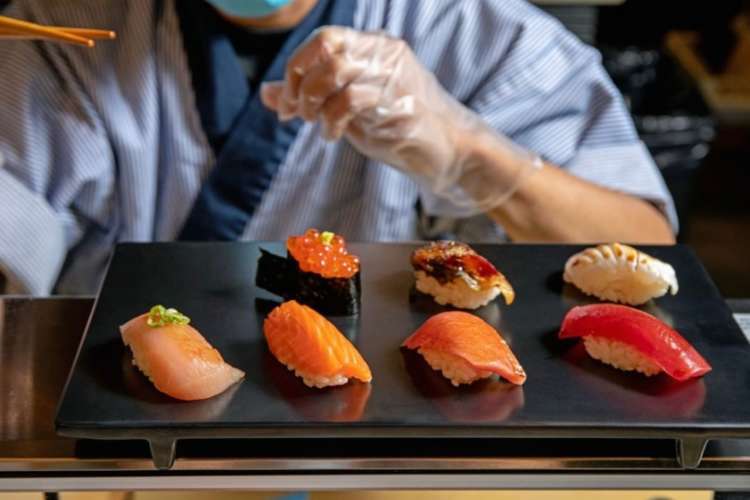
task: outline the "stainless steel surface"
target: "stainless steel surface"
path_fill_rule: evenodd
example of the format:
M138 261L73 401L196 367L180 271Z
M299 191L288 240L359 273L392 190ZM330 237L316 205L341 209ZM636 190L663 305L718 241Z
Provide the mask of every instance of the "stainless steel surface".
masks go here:
M36 458L54 459L73 456L74 441L61 439L55 433L53 421L58 399L69 371L92 304L92 299L41 299L5 298L0 300L0 459L3 463L8 460Z
M750 313L735 313L734 315L735 319L745 334L750 342Z
M743 491L750 490L750 481L747 476L721 474L697 476L640 474L604 474L598 473L569 474L551 473L506 472L493 474L460 473L454 474L403 474L387 473L380 475L351 473L343 475L299 474L187 476L135 476L123 477L104 475L95 477L17 478L4 483L0 478L0 484L15 491L68 490L205 490L310 491L323 490L398 490L417 489L440 490L555 489L640 489L701 490Z
M727 302L730 308L734 312L734 317L750 343L750 299L728 299Z
M552 456L526 451L519 445L516 455L500 449L497 456L454 457L426 456L316 456L305 449L304 456L257 456L224 458L183 453L168 474L156 471L147 453L110 453L106 457L81 452L75 440L57 437L53 424L56 404L71 365L93 301L89 298L63 298L31 299L0 297L0 490L142 489L320 489L414 488L683 488L750 490L750 442L731 440L712 442L699 470L680 470L673 458L645 449L642 455L618 455L616 446L604 446L589 456L573 453ZM736 311L750 311L750 301L730 303Z

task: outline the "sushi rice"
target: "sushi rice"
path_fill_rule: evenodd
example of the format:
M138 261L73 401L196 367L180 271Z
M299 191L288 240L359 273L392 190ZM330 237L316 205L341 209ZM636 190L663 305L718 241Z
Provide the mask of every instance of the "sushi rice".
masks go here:
M331 377L320 376L297 369L290 363L284 365L298 377L302 379L305 385L312 388L323 388L333 386L339 386L348 383L349 378L341 374L337 374Z
M655 375L662 371L660 367L644 356L638 351L630 345L604 337L589 335L582 338L586 350L591 357L616 368L625 371L636 371L648 376Z
M458 308L471 309L476 309L487 304L498 296L501 292L500 287L494 286L483 289L477 287L473 288L469 285L465 279L455 279L443 284L433 277L423 271L419 270L415 271L416 283L416 288L421 292L433 296L435 301L442 305L451 304Z
M488 378L493 375L493 372L485 370L477 370L472 365L462 358L456 355L446 352L423 347L418 349L418 351L432 368L437 371L441 371L443 375L451 381L452 385L457 387L461 384L470 384L479 379Z

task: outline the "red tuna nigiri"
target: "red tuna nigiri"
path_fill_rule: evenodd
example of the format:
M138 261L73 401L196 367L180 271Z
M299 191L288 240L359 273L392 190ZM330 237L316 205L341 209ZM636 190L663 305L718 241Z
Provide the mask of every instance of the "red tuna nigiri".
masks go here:
M711 370L711 366L679 333L652 315L631 307L614 304L594 304L572 308L565 316L558 336L562 339L579 337L583 338L586 349L592 357L622 370L635 370L651 376L662 371L674 379L681 381L704 375Z
M438 314L430 318L411 335L402 345L410 349L417 350L435 370L439 370L456 386L463 383L468 383L497 374L514 384L521 385L526 379L525 372L505 341L494 328L478 317L466 312L452 311Z

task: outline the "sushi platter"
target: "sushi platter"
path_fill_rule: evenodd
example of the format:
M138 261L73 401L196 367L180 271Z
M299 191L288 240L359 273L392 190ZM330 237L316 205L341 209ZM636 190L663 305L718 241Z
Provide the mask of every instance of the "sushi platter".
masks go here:
M522 439L673 439L682 466L697 467L708 439L750 437L750 347L717 290L694 254L685 246L631 248L617 244L592 248L558 245L448 245L351 243L346 250L338 236L322 232L319 239L339 255L324 269L315 269L316 248L269 242L121 244L116 249L59 406L56 421L57 433L75 438L148 440L156 467L171 468L178 439L302 438L417 439L517 438ZM656 276L635 290L601 286L602 276L613 276L617 258L638 278ZM592 275L588 265L602 258L609 274ZM445 281L458 257L460 281ZM637 308L601 302L638 304Z

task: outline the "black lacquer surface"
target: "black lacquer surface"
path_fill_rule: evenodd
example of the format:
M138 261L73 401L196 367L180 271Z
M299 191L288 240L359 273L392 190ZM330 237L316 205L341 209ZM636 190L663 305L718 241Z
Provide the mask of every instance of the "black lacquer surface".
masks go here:
M57 415L58 431L77 437L166 439L232 437L479 437L648 437L674 439L701 439L724 436L750 437L750 348L719 294L693 253L686 247L643 247L647 252L674 265L681 286L678 296L661 298L643 307L680 331L714 367L706 377L679 384L662 375L650 378L614 370L589 358L578 343L557 341L556 334L563 315L574 305L594 302L563 282L561 272L566 259L581 247L541 245L475 245L475 249L492 261L508 278L516 290L516 302L509 307L497 300L476 313L501 331L529 375L523 388L492 380L457 389L426 365L421 357L398 347L428 316L446 309L414 291L409 255L415 244L350 244L362 263L362 310L359 316L329 318L351 338L369 364L374 377L371 387L357 382L341 387L322 390L308 389L268 352L262 334L262 319L277 298L253 286L259 246L282 254L282 245L267 243L125 244L117 248ZM220 396L201 402L179 402L161 394L131 365L130 353L121 343L117 326L157 303L180 309L231 364L247 372L246 380Z

